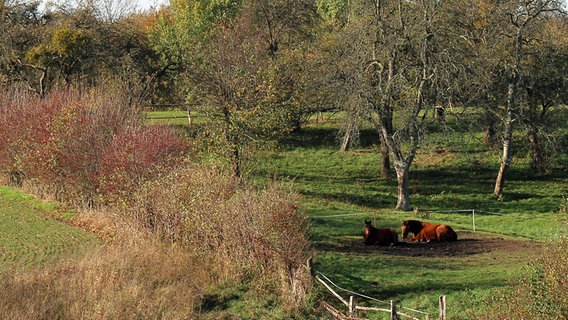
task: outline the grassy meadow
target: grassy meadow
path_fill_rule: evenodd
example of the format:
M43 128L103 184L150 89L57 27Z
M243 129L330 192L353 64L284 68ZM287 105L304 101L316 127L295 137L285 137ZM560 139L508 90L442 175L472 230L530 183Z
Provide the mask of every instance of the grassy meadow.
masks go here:
M267 152L249 168L259 183L275 178L289 183L303 195L303 208L311 220L312 241L315 249L314 268L340 287L384 301L380 303L358 298L360 304L388 308L389 300L397 300L401 306L427 312L431 320L437 317L439 295L447 295L448 319L477 319L486 305L503 289L514 283L541 252L540 246L545 242L568 234L567 219L568 174L563 168L567 167L566 156L561 154L552 175L534 177L529 174L527 152L518 146L512 168L508 171L504 196L498 201L492 193L499 162L499 151L489 149L481 144L481 132L470 132L470 128L433 128L425 139L411 168L411 200L415 209L411 212L394 211L396 200L396 177L387 182L379 179L380 154L376 135L371 129L361 130L360 145L347 152L338 151L338 132L341 116L329 113L323 120L314 121L290 139L276 152ZM463 241L449 254L436 253L441 248L431 247L432 254L423 254L424 247L406 246L402 252L388 248L365 248L362 244L362 231L365 219L375 219L379 227L391 227L400 233L401 221L411 219L451 224ZM370 313L357 315L375 319L388 319L388 314ZM326 301L337 302L335 298L321 290ZM476 211L474 233L472 211ZM346 310L340 304L334 303L339 309ZM351 294L342 292L345 299Z
M100 246L101 241L95 234L76 227L71 226L65 223L65 219L71 219L73 215L59 203L42 201L18 191L7 187L0 187L0 249L2 253L0 261L0 274L10 271L24 270L43 265L51 264L66 259L77 259L87 252L95 250Z
M529 175L527 152L518 138L512 168L508 173L503 198L495 199L492 192L499 161L499 151L489 149L481 143L481 133L448 120L447 126L432 125L411 168L411 200L415 210L410 212L393 211L396 201L396 179L386 181L379 179L379 149L376 134L369 128L361 128L360 144L346 152L338 152L338 130L341 124L341 114L331 113L311 121L299 132L286 139L274 150L260 150L246 162L245 173L254 184L263 185L275 180L288 185L300 193L302 210L310 219L310 238L312 242L314 267L317 274L326 276L341 288L369 296L385 302L371 301L357 297L355 304L387 308L389 300L396 300L400 308L416 309L428 314L429 319L437 319L439 295L447 295L448 319L479 319L486 315L484 308L502 295L502 290L512 287L532 267L532 263L544 252L548 242L568 235L568 157L562 153L557 157L553 172L548 176ZM2 255L0 274L19 268L30 269L77 257L100 248L100 239L93 234L61 222L70 217L65 208L58 204L40 201L3 186L0 190L0 248ZM85 262L74 270L76 274L100 274L92 270L104 270L117 285L105 287L89 295L86 299L100 299L100 291L110 302L116 288L121 288L121 302L111 306L116 312L110 315L134 316L134 310L118 311L138 300L153 306L160 293L153 289L165 282L169 296L176 298L181 287L191 286L192 277L179 273L183 268L169 270L170 265L186 266L188 259L177 259L167 265L150 267L153 258L142 259L139 266L121 269L115 265L154 254L166 262L174 258L168 247L163 253L144 253L141 247L134 251L128 247L103 253L102 266ZM458 233L459 241L445 246L403 243L394 247L365 247L362 242L364 219L376 219L378 226L394 228L398 233L402 220L415 219L450 224ZM280 309L255 312L255 299L243 299L253 290L221 287L206 290L205 304L185 307L199 309L203 317L272 319L281 317ZM186 111L146 112L145 117L149 122L187 127ZM346 311L321 285L315 284L314 301L323 299ZM372 319L388 319L387 313L361 312L356 315ZM91 279L78 276L88 292ZM324 312L296 317L323 318ZM163 304L165 309L178 304L181 300ZM164 272L155 278L147 270ZM426 315L402 309L420 318ZM194 283L192 291L203 293ZM159 310L165 317L173 311ZM474 232L472 210L476 210ZM345 298L351 295L338 289ZM141 318L154 313L138 314Z

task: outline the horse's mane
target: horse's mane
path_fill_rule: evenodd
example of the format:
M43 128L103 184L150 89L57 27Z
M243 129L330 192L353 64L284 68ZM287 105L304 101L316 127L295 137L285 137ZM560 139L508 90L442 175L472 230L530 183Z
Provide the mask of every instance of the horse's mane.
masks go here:
M403 225L408 227L409 229L410 230L414 232L414 230L421 230L423 227L423 222L416 220L407 220L403 222Z

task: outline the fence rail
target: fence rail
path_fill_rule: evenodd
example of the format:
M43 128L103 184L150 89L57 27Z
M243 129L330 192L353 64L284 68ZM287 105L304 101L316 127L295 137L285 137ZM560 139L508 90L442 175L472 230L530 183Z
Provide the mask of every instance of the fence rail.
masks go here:
M338 286L334 283L326 276L319 272L317 272L315 279L321 284L337 299L344 305L347 307L347 314L345 314L328 303L324 301L323 305L329 313L338 319L363 319L361 318L356 318L355 313L357 310L383 312L390 313L390 320L400 320L402 317L413 320L422 320L416 316L409 314L410 312L419 314L425 319L429 319L429 314L422 311L404 307L399 308L406 311L398 311L399 307L393 299L389 302L370 297ZM362 306L355 305L355 296L368 300L381 303L388 304L388 308ZM446 299L444 295L439 298L439 307L440 311L439 316L439 320L446 320ZM337 290L343 291L350 294L349 299L345 298L338 293Z

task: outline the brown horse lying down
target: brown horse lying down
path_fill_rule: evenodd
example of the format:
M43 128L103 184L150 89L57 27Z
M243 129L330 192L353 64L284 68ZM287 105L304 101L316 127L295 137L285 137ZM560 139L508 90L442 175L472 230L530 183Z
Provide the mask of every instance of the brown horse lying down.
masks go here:
M375 244L382 245L393 245L398 243L398 235L393 229L389 228L376 228L372 225L370 220L365 220L365 225L364 229L363 238L365 245L371 245Z
M444 224L433 224L419 221L415 220L407 220L403 222L402 229L402 238L405 239L410 231L415 235L409 239L415 241L423 241L427 242L434 241L457 241L457 235L455 231L449 226Z

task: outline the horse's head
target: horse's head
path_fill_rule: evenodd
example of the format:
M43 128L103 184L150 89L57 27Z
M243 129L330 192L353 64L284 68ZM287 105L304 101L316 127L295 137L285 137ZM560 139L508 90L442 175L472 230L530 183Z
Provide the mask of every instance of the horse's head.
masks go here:
M409 221L404 221L402 227L402 238L405 240L408 235L409 231Z
M364 239L365 243L369 243L373 241L372 237L374 234L374 229L375 229L372 225L370 220L365 220L365 225L363 233L363 241Z

